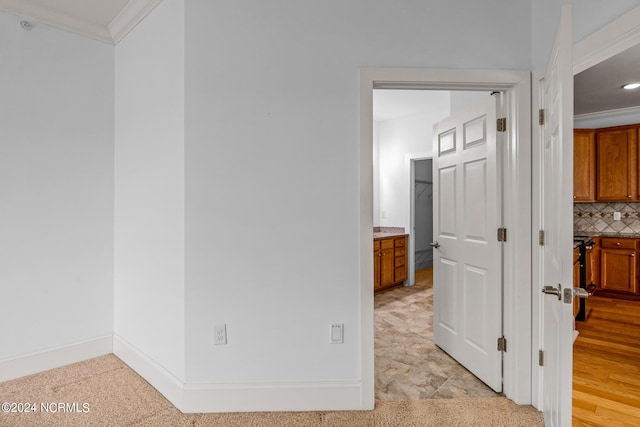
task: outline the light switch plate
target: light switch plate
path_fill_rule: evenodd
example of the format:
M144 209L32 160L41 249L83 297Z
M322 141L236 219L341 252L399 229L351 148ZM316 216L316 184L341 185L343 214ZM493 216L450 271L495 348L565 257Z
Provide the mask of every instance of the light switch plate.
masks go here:
M342 344L344 341L344 325L341 323L332 323L331 326L331 343L334 344Z

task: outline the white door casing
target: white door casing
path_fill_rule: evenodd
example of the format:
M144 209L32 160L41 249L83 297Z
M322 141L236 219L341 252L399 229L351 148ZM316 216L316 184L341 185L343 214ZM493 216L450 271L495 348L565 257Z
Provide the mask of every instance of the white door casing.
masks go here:
M502 355L497 346L497 339L502 336L502 248L497 239L497 231L502 221L501 165L497 157L496 100L487 93L487 101L448 118L434 125L433 158L434 204L434 237L440 246L434 250L434 342L496 391L502 391Z
M540 133L541 137L539 159L541 227L544 231L544 244L540 248L541 271L542 283L538 284L542 321L541 336L544 359L542 370L542 407L546 425L552 427L570 427L572 419L572 362L574 322L573 313L573 298L566 304L562 295L542 294L542 287L547 285L556 288L573 288L572 248L573 222L572 210L573 206L573 82L571 8L568 4L562 8L561 18L553 48L544 76L539 85L541 106L544 110L544 124Z
M504 224L509 230L504 253L504 333L508 341L508 350L503 357L503 393L518 404L531 404L531 369L532 365L531 314L531 160L531 71L397 68L362 68L360 72L360 171L361 194L359 214L361 223L360 240L361 346L362 350L361 367L362 386L361 397L363 409L370 409L374 407L373 293L371 289L373 278L372 240L373 214L372 184L373 180L373 121L372 117L373 89L410 89L503 91L505 100L504 112L508 119L503 161L504 189Z

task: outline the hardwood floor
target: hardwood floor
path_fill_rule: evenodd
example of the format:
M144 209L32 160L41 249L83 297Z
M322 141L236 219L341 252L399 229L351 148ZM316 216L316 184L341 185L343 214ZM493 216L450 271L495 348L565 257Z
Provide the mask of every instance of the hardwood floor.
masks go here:
M587 300L588 313L586 322L577 322L576 327L580 333L574 345L573 400L573 426L640 426L640 301L632 301L593 296Z

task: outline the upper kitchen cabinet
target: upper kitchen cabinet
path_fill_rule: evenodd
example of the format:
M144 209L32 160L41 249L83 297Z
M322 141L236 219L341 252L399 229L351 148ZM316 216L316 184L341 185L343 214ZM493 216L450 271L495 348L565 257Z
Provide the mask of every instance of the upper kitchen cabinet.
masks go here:
M640 200L638 193L638 168L637 125L602 129L596 130L596 191L596 200L601 201L635 201Z
M596 199L596 153L595 130L591 129L576 129L574 132L574 202L594 202Z

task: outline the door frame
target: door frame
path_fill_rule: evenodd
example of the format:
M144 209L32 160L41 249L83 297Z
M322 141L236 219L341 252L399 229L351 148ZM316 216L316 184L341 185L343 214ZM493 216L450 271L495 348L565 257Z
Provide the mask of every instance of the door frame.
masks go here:
M640 6L629 11L610 23L573 45L573 75L577 74L636 45L640 44ZM532 360L535 361L541 346L541 293L540 248L538 242L538 231L540 227L540 214L537 210L532 213L532 291ZM533 126L532 133L532 193L533 201L540 197L540 171L539 167L540 159L540 126ZM532 363L532 405L540 410L542 404L542 389L541 385L542 371L537 363ZM538 105L540 98L540 79L544 74L544 66L533 71L532 88L532 105ZM537 112L532 111L532 123L538 123Z
M373 408L375 401L373 294L373 121L373 89L468 90L501 91L505 93L504 113L507 118L507 130L506 145L503 158L504 181L503 226L509 230L503 258L503 333L508 343L508 350L503 357L503 391L506 396L518 404L531 404L532 331L531 314L531 161L531 71L394 68L362 68L360 72L360 168L359 172L360 186L359 216L360 220L360 315L362 403L363 408Z

